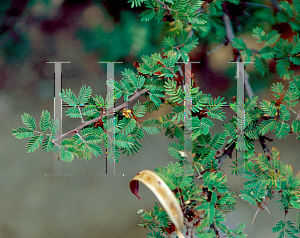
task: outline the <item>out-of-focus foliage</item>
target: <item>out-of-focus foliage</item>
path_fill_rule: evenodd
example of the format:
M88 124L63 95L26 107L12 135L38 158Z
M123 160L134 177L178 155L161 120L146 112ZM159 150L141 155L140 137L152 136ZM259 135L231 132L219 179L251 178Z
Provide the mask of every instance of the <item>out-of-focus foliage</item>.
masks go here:
M120 21L113 30L106 31L101 25L99 25L93 28L85 29L78 29L77 33L77 37L82 40L84 46L87 51L95 53L102 59L109 61L119 61L127 57L133 57L132 59L140 58L143 55L153 53L157 48L157 39L155 36L159 34L158 24L154 22L146 24L141 23L134 12L124 11L121 14Z
M280 208L285 215L292 209L300 210L300 195L299 191L300 181L299 173L294 177L292 166L281 161L276 147L269 150L265 140L272 141L267 135L280 139L293 136L300 141L300 112L297 108L300 96L300 78L291 67L299 66L299 56L300 44L298 32L300 28L299 9L300 3L296 0L291 4L285 1L269 6L236 0L227 1L217 0L212 1L186 0L128 0L132 7L144 5L147 9L140 14L141 22L155 21L164 21L169 33L163 38L163 51L142 56L134 65L137 70L125 69L122 73L123 77L120 82L108 80L107 85L114 91L105 97L98 95L92 96L91 87L82 86L78 96L70 89L61 92L62 100L70 106L67 112L68 117L81 119L82 123L69 134L74 133L71 138L55 138L58 125L50 116L47 111L43 111L39 121L39 130L34 119L26 112L21 118L25 127L20 127L11 131L17 139L30 138L26 148L27 152L33 152L41 146L45 152L60 151L62 161L70 162L76 157L87 160L102 154L101 143L107 150L108 160L121 160L121 154L136 154L142 146L140 142L146 134L155 135L165 130L165 136L176 139L168 148L169 154L179 161L156 170L175 194L184 214L184 223L190 237L244 237L245 223L239 224L232 230L224 224L227 214L233 210L236 203L235 193L228 190L226 173L220 171L225 157L231 157L234 150L242 152L233 164L231 173L247 179L241 192L240 197L260 210L267 210L267 202L279 196ZM268 75L271 70L270 63L275 64L275 71L279 77L289 81L288 89L280 82L273 83L271 89L275 98L264 98L260 100L257 95L251 95L250 85L246 86L248 98L242 100L243 110L238 110L238 98L232 98L233 103L229 104L220 96L215 98L201 91L194 83L194 75L184 75L182 66L190 61L189 53L196 48L200 40L217 42L231 45L235 62L244 61L253 61L257 73L263 76ZM84 43L86 49L106 56L111 55L111 61L130 56L132 49L139 55L151 47L151 39L155 32L151 32L131 18L131 13L125 12L121 17L122 21L115 28L116 33L107 31L100 26L90 29L80 29L76 34ZM157 205L149 212L143 211L144 226L150 228L149 237L163 237L173 234L174 228L165 211ZM271 231L279 233L278 237L296 237L299 232L299 212L296 218L297 225L291 221L279 221ZM213 120L225 121L226 117L222 109L225 105L229 106L235 114L222 130L213 135L210 130L214 125ZM250 48L241 37L235 37L234 32L250 32L263 47L260 51ZM143 119L146 113L157 111L164 106L170 107L172 112L155 118ZM290 29L293 35L290 41L274 28L284 22ZM255 155L255 141L259 142L264 151L264 155ZM126 101L115 110L105 111L104 107L110 108L118 100ZM100 47L107 48L114 44L117 48L109 52ZM107 131L114 134L113 142L108 140ZM136 99L144 94L147 100L142 103ZM185 148L187 138L191 140L192 148ZM271 11L268 19L261 13L265 11ZM195 179L200 181L201 185L196 185ZM252 24L247 23L251 15ZM108 114L114 114L114 118L109 118ZM254 9L260 6L266 10ZM192 107L190 112L186 110L188 106ZM62 139L61 146L56 142ZM188 128L191 132L186 136Z
M98 7L102 13L104 18L97 24L81 26L77 26L73 36L81 40L85 50L94 54L101 60L110 61L132 61L136 60L145 54L149 54L158 50L160 39L156 37L160 34L160 23L154 22L145 24L141 23L137 15L130 11L130 7L125 4L126 8L122 5L114 7L121 12L119 22L115 22L107 10L105 1L86 1L86 8L90 6ZM49 0L26 0L21 2L12 0L3 0L0 4L0 44L1 48L0 53L6 63L12 63L20 61L32 54L31 49L34 46L28 31L33 24L37 24L44 33L48 34L44 26L50 23L52 32L64 26L64 22L59 24L60 19L59 17L64 11L66 12L72 7L76 9L76 5L80 6L81 2L60 1L61 3ZM70 25L77 24L77 17L75 22ZM102 25L108 23L108 28ZM79 14L83 14L82 10Z

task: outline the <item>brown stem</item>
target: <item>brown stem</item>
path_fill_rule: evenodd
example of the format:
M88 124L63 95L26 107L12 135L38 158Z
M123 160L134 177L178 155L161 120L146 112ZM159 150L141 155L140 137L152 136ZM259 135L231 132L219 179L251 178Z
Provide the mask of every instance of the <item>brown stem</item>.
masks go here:
M300 109L297 114L297 116L296 120L300 120Z
M269 6L257 3L245 2L244 2L246 5L256 7L271 8L273 7Z
M265 154L267 154L268 159L269 158L271 154L269 149L268 148L267 144L265 143L265 139L270 140L268 141L273 141L273 140L269 138L264 136L260 136L259 139L261 145L263 149Z
M173 9L168 7L166 4L159 0L155 0L155 1L164 7L164 8L169 10L172 11L176 12L177 11Z
M228 155L231 159L232 157L232 153L235 148L236 143L232 143L232 145L227 148L220 157L216 158L218 159L219 166L218 164L218 169L221 169L222 165Z
M211 228L215 231L216 237L219 237L219 231L217 229L217 227L216 227L214 222L210 225L210 229Z
M232 46L233 43L233 38L235 38L235 37L231 23L229 16L226 14L224 14L223 17L223 19L225 23L226 32L228 40L229 40ZM253 98L254 94L251 86L249 80L249 76L245 70L244 80L246 91L248 95L249 98Z
M245 80L244 80L246 91L248 95L248 96L250 99L254 97L254 93L250 84L249 80L249 76L245 70L245 74L244 76Z
M220 44L211 50L205 53L208 55L209 55L221 48L223 45L224 47L224 43L222 43Z
M85 122L81 124L81 125L74 129L68 132L61 135L55 139L53 140L53 144L54 143L66 136L73 133L76 133L86 126L91 124L101 119L102 119L103 115L100 116L92 120L88 121ZM125 107L128 107L129 103L130 103L140 96L150 90L146 89L143 89L132 96L128 102L125 102L117 107L110 110L109 110L107 114L103 114L105 115L103 116L112 114L116 111L120 111L119 110Z
M224 13L223 18L225 24L226 32L227 37L231 44L232 42L233 44L233 38L235 38L235 36L233 32L231 22L229 17L226 13L225 15Z
M280 8L279 3L277 0L271 0L272 5L279 10L281 10L281 6Z

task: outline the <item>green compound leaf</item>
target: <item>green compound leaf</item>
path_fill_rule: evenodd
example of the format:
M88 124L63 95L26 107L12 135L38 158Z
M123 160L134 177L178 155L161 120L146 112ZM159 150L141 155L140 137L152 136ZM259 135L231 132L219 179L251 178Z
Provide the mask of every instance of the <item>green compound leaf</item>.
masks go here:
M261 49L260 52L261 58L266 59L266 60L269 59L273 59L275 54L274 50L272 49L274 48L269 47L265 47Z
M24 113L21 117L23 124L29 128L29 129L34 130L36 129L36 124L34 118L29 115L28 113Z
M260 101L261 110L262 109L264 113L265 113L271 117L274 117L276 115L277 111L275 104L270 101L264 99L261 103Z
M129 150L134 145L133 141L133 137L131 135L127 135L120 133L119 133L115 135L115 139L114 141L116 146L128 149Z
M85 141L90 144L101 143L103 140L104 139L100 137L100 136L92 134L92 135L87 136L85 137Z
M47 130L50 126L50 114L47 110L43 110L40 118L39 125L42 132L46 132Z
M155 94L150 93L149 96L151 100L152 101L153 101L156 106L160 106L161 102L161 101L160 97Z
M91 159L92 155L90 148L87 144L86 144L82 146L83 155L83 159L86 159L84 160L89 161Z
M264 135L269 132L274 130L276 125L276 120L272 119L269 120L263 121L262 120L261 124L259 124L257 128L258 132L262 135Z
M203 130L203 134L208 134L210 127L211 129L214 125L212 121L210 119L206 118L201 118L201 127Z
M93 135L95 132L94 128L88 127L84 128L81 130L81 136L84 136Z
M151 20L155 17L155 11L151 9L147 9L149 10L146 10L140 14L141 20L141 22L147 22Z
M71 118L81 118L81 115L79 109L76 107L73 107L69 108L66 112L67 116L69 116Z
M224 117L225 112L224 112L220 109L214 109L212 110L207 112L207 115L214 119L217 119L223 121L223 119L226 119L225 115Z
M281 35L277 32L279 31L274 30L273 31L268 34L267 33L266 39L266 43L265 41L266 46L272 45L276 43L280 37Z
M92 92L92 90L90 86L86 87L86 85L85 85L81 87L78 98L78 104L83 104L87 103L88 100L91 96Z
M258 73L260 73L263 77L266 74L268 74L270 69L268 62L263 58L262 58L255 56L254 63L254 65Z
M78 100L75 95L72 91L71 89L67 89L67 90L62 89L61 97L63 101L72 106L76 105L78 104Z
M116 144L114 147L113 144L114 143L108 142L107 147L107 161L110 161L110 163L113 163L114 161L119 162L120 155L120 151L118 147L119 146L116 142Z
M96 157L98 156L102 154L103 154L102 149L99 145L95 144L89 144L87 145L91 148L89 148L92 154L93 153Z
M50 132L51 130L52 135L55 135L57 131L58 131L60 127L59 123L59 119L57 117L54 122L54 119L52 119L49 127L50 127Z
M91 117L95 115L95 117L100 115L99 111L98 111L96 106L87 106L83 108L82 111L82 115L84 116Z
M51 140L50 136L46 136L48 137L42 142L42 147L43 151L46 151L47 153L51 151L52 151L54 145L51 141Z
M184 146L182 144L176 143L172 143L168 144L170 145L167 149L169 154L176 159L180 159L181 157L180 152L178 151L182 151L184 150Z
M278 73L280 77L284 77L284 79L290 79L290 78L294 72L295 71L290 71L289 68L290 70L290 65L291 65L290 61L286 59L279 59L277 62L276 66L276 70Z
M70 163L71 162L74 160L74 153L73 153L69 151L62 150L61 153L61 159L62 161Z
M39 148L39 147L42 143L42 141L44 137L44 135L40 134L41 135L36 135L31 137L29 140L27 145L26 146L26 150L28 153L33 152Z
M288 135L290 130L290 126L286 123L282 122L278 122L275 128L274 134L276 135L274 136L280 138L278 139L284 138Z
M273 86L272 84L271 89L272 91L278 93L276 94L280 94L284 93L284 85L280 82L275 83L277 84L273 83ZM276 95L274 94L273 94L274 96Z
M284 229L286 224L285 223L285 222L281 220L282 221L280 221L272 228L272 232L275 233L276 233L283 230Z
M169 36L170 37L165 37L163 41L164 50L167 51L171 50L175 46L176 42L174 38Z
M128 0L128 3L131 3L131 8L136 7L140 7L141 6L141 2L142 3L146 0Z
M256 201L250 193L250 192L247 191L249 190L241 190L241 193L243 193L239 195L243 200L249 202L251 204L256 205Z
M284 236L284 231L282 231L275 237L278 238L283 238Z
M92 97L92 98L95 102L95 104L101 106L105 106L105 102L104 98L100 95L97 95L96 93L95 97ZM109 82L108 80L107 85L109 86L113 89L114 87L114 83L113 85L109 85L110 80ZM118 82L114 82L112 79L111 82L117 83ZM116 90L117 87L115 87L115 90ZM115 96L117 93L115 92Z
M281 38L276 44L274 48L275 52L275 54L277 57L278 58L283 58L288 57L291 46L292 45L288 44L288 40L285 40L285 41Z
M300 120L296 120L298 119L294 120L292 124L292 128L293 132L298 133L300 133Z
M288 121L290 119L291 115L286 105L281 105L280 110L280 116L281 120L286 121Z
M292 107L296 106L298 103L298 101L297 101L299 97L298 96L297 92L294 90L293 91L289 90L285 93L287 94L285 95L284 99L286 102L287 106Z
M156 135L160 133L160 129L158 127L158 120L153 118L151 118L146 120L145 120L142 125L142 127L145 131L147 134L152 135Z
M229 123L227 124L223 124L224 129L223 131L225 136L231 136L229 137L234 138L236 137L236 133L237 131L236 127L233 123Z
M133 112L136 117L143 117L147 110L146 106L142 104L140 104L139 100L133 107Z
M34 135L34 132L30 129L24 127L20 127L16 129L14 129L12 130L13 136L14 136L18 139L21 139L30 137Z
M171 96L170 99L172 101L177 103L181 103L184 99L184 92L183 92L181 87L178 87L178 89L176 89L177 85L176 86L176 81L170 80L166 81L165 82L165 90L166 94Z
M295 36L294 37L294 42L292 42L292 51L291 49L290 54L296 54L300 52L300 42L299 33Z
M300 230L300 213L299 211L296 215L296 220L298 229Z
M214 136L213 140L212 138L211 147L215 149L216 150L220 149L223 145L225 142L225 137L226 137L225 133L219 132Z
M125 133L127 135L131 133L135 128L136 122L134 119L130 118L128 118L124 117L121 121L119 121L118 125L116 127L116 133Z
M291 56L290 59L291 62L295 65L300 65L300 57L295 57Z
M265 31L261 28L259 27L257 27L253 29L253 36L257 38L258 38L257 42L262 42L266 40L266 35Z
M233 46L237 48L238 50L242 50L246 49L246 45L243 40L244 39L238 38L234 38L233 41Z

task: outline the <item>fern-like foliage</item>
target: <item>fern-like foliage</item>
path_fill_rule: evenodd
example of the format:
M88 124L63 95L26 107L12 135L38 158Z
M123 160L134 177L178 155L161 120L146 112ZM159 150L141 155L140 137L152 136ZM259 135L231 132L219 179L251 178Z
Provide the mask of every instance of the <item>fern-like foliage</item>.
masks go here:
M271 157L269 158L264 155L259 155L258 157L251 159L251 166L248 168L250 169L254 168L255 172L251 174L254 176L244 176L248 181L244 184L245 186L244 190L241 190L241 198L250 203L254 205L261 204L264 200L268 200L273 198L274 193L278 195L281 209L287 211L291 209L299 209L300 205L299 206L298 200L300 195L298 191L300 185L300 181L299 172L294 178L293 174L293 170L291 166L283 163L280 159L279 155L279 151L273 147L270 153ZM278 224L271 230L274 232L280 232L284 227L282 223Z
M29 138L26 148L27 153L35 152L40 146L46 152L58 152L62 161L71 162L76 158L90 160L95 156L105 155L110 162L121 160L121 154L132 155L138 153L146 136L158 135L163 131L166 137L174 139L168 148L168 154L178 161L156 169L156 173L164 180L177 198L184 215L185 226L197 237L246 237L244 223L237 224L233 229L225 225L226 214L232 212L237 201L235 192L229 190L226 174L220 169L226 157L232 157L235 150L242 152L232 163L232 173L247 179L239 197L262 210L272 198L278 198L279 207L285 214L292 209L300 210L299 195L300 180L299 173L294 177L292 166L284 163L280 160L278 149L273 148L269 151L266 140L281 139L294 135L300 141L300 113L297 108L300 96L300 78L295 69L299 64L300 40L299 1L279 1L276 12L264 7L259 14L250 12L254 20L244 24L246 18L233 10L245 6L252 8L253 4L245 4L238 0L223 1L177 0L128 0L132 7L139 7L145 4L146 9L140 14L141 22L158 21L165 21L164 30L166 34L162 42L162 51L141 57L141 61L133 63L136 69L124 69L121 80L117 81L111 79L106 82L111 91L107 96L93 95L91 87L81 86L77 97L71 89L63 89L60 95L63 102L67 104L66 115L72 118L79 118L81 123L77 128L63 135L59 133L60 126L57 119L53 120L47 110L43 111L37 123L27 112L20 117L24 126L12 130L12 134L18 139ZM192 82L191 94L186 96L187 88L183 64L190 61L190 53L199 45L199 38L205 42L212 42L223 45L229 43L234 50L235 58L254 63L255 72L262 76L261 80L274 73L290 82L287 88L281 83L274 83L271 87L274 97L260 99L255 95L245 100L244 110L238 110L235 98L230 106L235 115L218 131L212 134L216 119L225 122L226 116L223 107L230 105L221 97L213 98L194 85L195 75L191 74ZM150 212L142 210L143 226L149 228L148 237L168 237L174 235L175 229L166 212L157 203ZM242 37L229 37L228 24L224 24L224 14L228 14L234 28L251 32L261 46L259 50L252 49ZM300 217L299 212L295 224L288 220L280 221L271 230L279 236L295 237L299 231ZM294 34L292 39L286 39L272 26L278 23L288 23ZM162 108L168 111L156 117L144 117ZM264 155L255 153L257 144L263 147ZM115 107L117 100L123 100L121 106ZM189 144L193 147L188 150L184 147ZM269 21L269 25L265 26L264 21ZM245 15L248 10L240 12ZM146 98L137 100L142 96Z

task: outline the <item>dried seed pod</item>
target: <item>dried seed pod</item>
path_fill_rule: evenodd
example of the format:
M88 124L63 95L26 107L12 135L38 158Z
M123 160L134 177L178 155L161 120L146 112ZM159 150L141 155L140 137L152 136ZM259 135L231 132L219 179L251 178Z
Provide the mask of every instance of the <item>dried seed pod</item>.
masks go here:
M180 231L183 229L184 223L184 218L183 213L177 200L175 196L171 190L163 180L155 173L149 170L143 170L136 175L130 182L130 188L133 194L135 194L139 199L139 185L138 181L139 181L146 185L154 194L160 202L164 209L165 209L171 220L174 223L178 237L184 237Z

